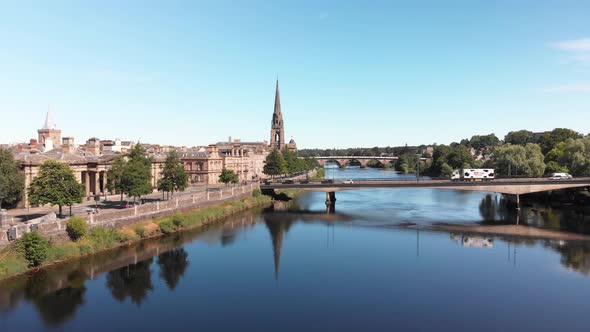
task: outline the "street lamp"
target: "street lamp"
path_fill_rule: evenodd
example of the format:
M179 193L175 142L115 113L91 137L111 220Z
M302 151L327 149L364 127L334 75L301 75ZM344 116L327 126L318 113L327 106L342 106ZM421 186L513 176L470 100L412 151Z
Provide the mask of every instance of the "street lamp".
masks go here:
M420 173L420 160L422 155L420 154L416 154L417 160L417 181L419 181Z

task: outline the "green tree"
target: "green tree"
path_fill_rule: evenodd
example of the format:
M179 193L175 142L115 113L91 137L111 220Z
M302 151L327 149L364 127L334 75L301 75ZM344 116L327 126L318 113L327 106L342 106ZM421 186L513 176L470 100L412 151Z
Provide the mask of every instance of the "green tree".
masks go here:
M19 162L15 161L10 151L4 149L0 149L0 208L5 204L9 206L14 206L21 198L24 192L24 175L20 170Z
M564 142L563 154L559 160L559 164L568 168L574 176L590 176L590 137L584 137L586 138L573 139L569 139Z
M236 173L232 170L227 169L223 168L221 173L219 177L220 182L221 182L227 185L229 183L235 183L239 182L239 179Z
M263 169L263 173L267 175L273 176L280 175L287 173L287 166L285 161L281 153L277 149L273 149L265 159L265 164Z
M134 197L134 201L136 197L141 198L141 196L148 194L152 192L151 179L151 166L152 162L151 158L147 157L145 149L138 143L133 147L128 156L128 160L123 172L123 186L127 195Z
M520 131L509 132L504 138L504 144L520 145L524 145L528 143L534 143L534 136L533 132L525 130L518 130Z
M84 188L82 184L77 182L73 171L68 165L52 160L47 160L40 167L38 176L32 182L28 189L29 199L32 204L45 204L58 205L59 209L59 216L62 217L62 206L71 205L75 203L81 203L84 196Z
M188 175L183 166L180 160L176 151L171 151L166 158L164 168L162 172L162 178L158 182L158 191L169 192L174 193L174 191L183 191L186 189L188 182Z
M127 165L127 161L125 157L121 156L114 161L111 167L107 172L107 189L112 192L116 192L120 193L121 204L123 200L123 195L127 190L126 183L124 180L125 169Z
M303 170L302 164L299 159L296 152L291 151L287 149L282 150L282 155L286 165L286 172L284 173L293 174Z
M552 150L558 143L563 142L570 138L575 139L582 138L583 136L577 132L573 130L565 128L557 128L549 132L545 132L541 137L539 143L541 145L542 151L545 154Z
M540 176L544 174L545 168L544 158L539 145L532 143L527 143L526 146L507 144L497 147L494 152L494 165L498 174L509 175L507 176L517 175Z
M50 245L49 241L40 235L36 230L32 232L25 233L19 241L19 245L20 249L23 254L25 259L29 262L29 266L39 266L47 257L48 252Z

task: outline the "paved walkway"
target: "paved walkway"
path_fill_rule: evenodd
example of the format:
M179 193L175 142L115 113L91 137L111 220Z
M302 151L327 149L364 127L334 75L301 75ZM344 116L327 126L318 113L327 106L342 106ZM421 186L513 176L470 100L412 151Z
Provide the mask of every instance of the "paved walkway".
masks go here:
M83 202L72 206L72 215L86 216L88 210L93 208L98 207L101 212L106 210L123 209L126 201L131 205L133 201L133 197L128 197L123 194L123 203L121 203L121 195L110 195L106 196L101 196L99 201L95 202L92 196L88 198L84 198ZM7 210L9 216L13 218L13 222L19 220L24 221L37 218L52 212L58 213L59 210L57 206L44 205L40 207L35 207L20 209L13 209ZM184 197L208 191L215 192L223 188L231 188L231 185L226 186L222 184L211 185L199 184L190 186L183 192L177 192L169 199ZM162 201L167 198L159 191L141 197L143 202L149 202ZM69 215L70 211L70 207L66 206L61 208L64 215ZM137 202L139 205L141 202Z

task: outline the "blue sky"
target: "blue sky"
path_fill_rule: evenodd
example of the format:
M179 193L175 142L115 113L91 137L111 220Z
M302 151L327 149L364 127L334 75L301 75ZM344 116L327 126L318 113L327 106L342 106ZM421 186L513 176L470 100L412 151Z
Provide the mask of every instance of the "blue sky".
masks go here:
M79 144L92 136L179 145L204 145L232 137L250 141L268 140L274 100L275 78L279 77L287 140L293 136L299 146L324 148L434 143L448 143L477 134L496 133L500 138L510 130L527 129L538 131L564 127L590 133L590 1L158 1L0 1L0 143L27 141L42 126L48 106L64 136L74 136Z

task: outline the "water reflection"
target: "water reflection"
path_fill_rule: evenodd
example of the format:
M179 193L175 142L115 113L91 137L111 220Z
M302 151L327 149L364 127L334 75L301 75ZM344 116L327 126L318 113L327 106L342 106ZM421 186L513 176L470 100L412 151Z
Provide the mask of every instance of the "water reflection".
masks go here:
M111 292L113 298L122 303L128 296L132 302L139 306L146 298L149 291L153 290L153 286L151 280L151 271L150 267L153 260L152 258L112 271L107 274L107 279L106 286Z
M289 266L314 269L320 279L323 274L332 276L325 268L339 270L343 264L357 264L363 275L341 275L330 285L323 285L322 291L333 289L338 285L354 288L356 284L346 284L347 279L362 279L375 265L386 271L387 264L378 265L380 261L396 260L396 277L419 278L427 264L435 264L443 275L466 264L486 264L498 268L492 258L494 253L507 247L509 261L516 266L517 247L519 260L533 263L534 255L527 255L527 250L532 250L550 263L558 263L554 254L546 255L547 250L558 253L560 264L567 269L590 277L590 243L505 236L484 236L466 233L436 233L420 230L417 226L415 237L411 229L389 225L371 224L370 211L363 221L358 215L339 213L326 215L325 211L295 202L289 206L281 207L279 211L270 210L235 217L222 225L212 226L204 232L192 231L147 241L44 270L29 276L13 279L0 285L0 315L7 316L28 304L32 305L45 325L52 328L60 326L85 312L79 309L95 301L89 296L105 296L100 292L90 292L97 283L107 296L115 299L122 310L128 305L145 309L158 300L146 302L148 298L158 299L163 290L175 291L174 297L183 298L179 289L203 292L188 295L205 298L214 305L216 301L208 291L197 287L209 281L189 282L185 277L194 266L200 251L194 251L195 244L214 246L217 251L205 251L202 262L204 275L217 264L220 257L228 264L223 272L231 271L233 265L239 266L245 277L255 288L264 289L262 283L272 281L258 277L273 266L275 280L279 280L283 263L283 278L306 287L312 287L302 275L289 275ZM498 195L487 195L479 203L479 211L485 223L510 223L515 213L506 199ZM522 220L528 223L545 225L549 227L585 229L584 226L565 219L555 210L545 210L530 206L522 209ZM321 239L324 235L314 237L320 228L313 225L318 223L329 225L327 229L357 227L346 233L345 238L332 246L324 261L310 257L317 252L322 255L317 246L308 250L306 241ZM265 251L250 251L250 256L242 253L246 241L244 235L251 231L256 235L256 246ZM288 254L282 250L287 242L300 244L298 248L306 258L297 262L297 250L289 251L289 260L281 261L281 256ZM388 250L388 240L410 243L410 252ZM278 289L262 291L260 296L295 296L286 290ZM245 288L235 288L230 284L219 283L220 291L240 293ZM387 238L371 251L365 249L378 236ZM475 259L457 263L456 248L467 256ZM383 289L395 289L391 282L380 284L376 281L374 286ZM458 245L448 250L449 243L448 236ZM359 254L360 259L337 260L342 257L354 257ZM366 282L363 291L371 290L372 284ZM153 279L155 273L164 282L160 284ZM412 258L415 240L417 259ZM370 277L379 280L381 272ZM419 265L411 265L411 260L420 261ZM433 263L434 252L440 261ZM259 261L254 258L262 254L264 259ZM306 302L308 298L300 297L298 301ZM578 222L590 221L583 216ZM529 268L524 274L537 271ZM362 233L369 228L371 233ZM248 263L248 269L241 269ZM357 233L365 234L357 238ZM240 283L234 279L230 282Z
M525 195L521 196L522 203L519 215L513 203L506 195L487 194L481 201L479 205L479 210L484 224L516 224L518 218L520 224L536 227L554 230L585 234L590 234L590 216L584 208L577 208L573 206L559 207L553 207L541 204L529 198Z
M159 255L157 264L160 268L159 276L163 279L170 290L174 290L178 284L181 278L184 274L189 265L188 257L188 253L182 248L177 248Z

